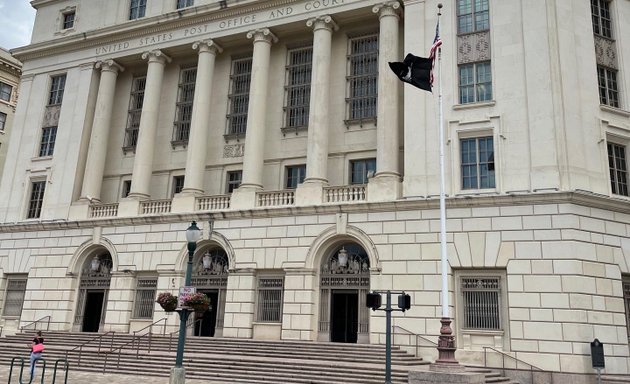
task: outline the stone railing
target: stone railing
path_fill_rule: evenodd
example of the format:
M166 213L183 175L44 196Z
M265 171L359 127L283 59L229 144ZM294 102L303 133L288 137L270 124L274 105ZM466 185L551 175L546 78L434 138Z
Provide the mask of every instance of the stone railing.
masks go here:
M365 184L359 185L340 186L330 187L325 187L324 190L325 199L324 203L354 202L367 200L367 188Z
M140 210L141 214L149 214L170 213L171 209L172 201L169 199L165 199L163 200L155 200L145 201L141 202Z
M94 204L90 205L89 214L89 218L96 218L113 217L117 216L118 212L118 203L114 203L110 204Z
M230 207L231 195L217 195L215 196L202 196L196 198L196 209L202 211L209 211L229 209Z
M257 206L262 207L283 206L294 205L295 201L295 190L280 190L282 191L259 192L256 194L257 200Z

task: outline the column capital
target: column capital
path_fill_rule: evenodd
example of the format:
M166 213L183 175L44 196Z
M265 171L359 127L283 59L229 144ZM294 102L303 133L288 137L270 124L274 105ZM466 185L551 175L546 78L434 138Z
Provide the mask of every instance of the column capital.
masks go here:
M335 31L339 30L339 26L337 24L330 15L321 15L323 16L318 16L307 20L306 25L309 27L313 27L314 30L322 29L326 29L330 31Z
M148 59L149 63L154 62L158 62L162 64L169 63L173 60L172 59L161 51L160 49L153 50L142 53L142 57L143 61Z
M112 59L109 59L105 60L97 61L94 66L98 69L101 69L102 72L108 71L116 73L120 71L120 72L124 72L124 68Z
M205 52L209 52L215 54L215 55L219 53L223 52L223 48L219 45L214 41L214 40L210 39L209 40L197 41L193 43L192 48L193 50L197 50L200 53Z
M263 28L257 29L252 30L247 33L247 39L254 39L254 43L261 41L267 42L269 43L273 42L274 43L278 42L277 36L267 28Z
M392 16L399 17L397 9L398 10L401 6L398 1L386 1L373 7L372 10L373 13L379 14L379 17Z

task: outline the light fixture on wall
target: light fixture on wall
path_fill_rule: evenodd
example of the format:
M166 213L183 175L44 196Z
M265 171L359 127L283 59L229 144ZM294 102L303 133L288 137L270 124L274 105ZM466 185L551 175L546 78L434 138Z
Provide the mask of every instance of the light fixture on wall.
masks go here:
M348 259L348 252L344 249L346 248L342 246L342 248L338 253L338 260L339 264L341 267L345 267L347 265Z
M205 269L210 269L212 260L211 257L210 253L209 251L205 253L202 259L203 267Z
M91 261L90 269L94 272L98 272L99 271L101 262L98 256L94 256L92 260Z

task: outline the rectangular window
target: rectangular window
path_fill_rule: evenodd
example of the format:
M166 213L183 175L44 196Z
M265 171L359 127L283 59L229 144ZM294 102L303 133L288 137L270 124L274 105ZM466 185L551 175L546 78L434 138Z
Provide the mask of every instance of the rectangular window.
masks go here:
M173 181L172 196L173 196L178 193L182 192L184 185L185 176L181 175L183 176L175 176L173 177Z
M625 306L625 310L626 324L628 329L628 333L630 336L630 276L626 275L622 275L622 283L623 297Z
M281 322L282 316L283 290L284 277L258 277L258 300L256 321L261 322L270 322L277 323Z
M36 218L40 217L43 203L43 199L45 190L45 185L46 181L38 181L36 182L32 182L31 189L31 193L29 201L29 206L27 216L28 219Z
M609 170L610 174L611 188L613 194L628 196L628 173L626 153L625 147L614 143L607 143L608 154Z
M124 198L128 197L129 194L131 189L131 180L125 180L124 182L123 180L122 191L121 196Z
M490 62L478 62L459 66L459 78L460 104L479 102L492 100L492 81L491 66Z
M182 69L180 76L180 80L178 88L178 100L176 106L176 113L174 125L173 142L182 142L187 143L189 137L192 114L197 68L189 68L187 69Z
M458 34L462 34L487 30L489 29L489 0L457 0Z
M154 303L156 298L157 278L153 277L143 277L137 279L137 283L134 307L133 318L138 319L152 319L153 317Z
M0 131L4 131L7 118L7 115L4 113L0 112Z
M610 14L610 0L591 0L591 6L592 18L593 30L594 34L607 38L612 39L611 17Z
M0 82L0 100L3 100L9 102L11 99L12 90L12 86L2 82Z
M501 279L497 276L466 276L460 278L460 287L463 303L463 314L462 329L485 330L503 330L501 311L502 313L501 298Z
M235 189L239 187L242 181L242 172L243 171L240 170L236 171L231 171L227 172L227 192L228 194L232 193Z
M130 7L129 20L132 20L144 17L145 16L146 6L147 0L131 0Z
M42 129L42 136L40 144L39 157L53 156L57 130L57 126L51 127L46 127Z
M303 183L305 177L306 171L306 165L298 165L294 166L290 166L286 167L286 174L285 189L293 189L297 188L297 185Z
M132 80L132 86L130 98L130 104L128 113L128 117L125 135L124 148L134 148L137 144L140 120L143 104L144 94L146 83L146 76L140 76L142 77L137 77Z
M69 29L73 27L74 25L75 17L75 13L74 11L72 12L64 13L63 16L63 22L62 29Z
M48 105L60 105L62 102L66 79L66 74L52 77Z
M286 70L286 116L285 127L308 127L310 97L311 83L312 57L313 51L311 46L307 48L293 49L288 52L288 62Z
M619 98L617 80L617 71L613 69L597 65L598 77L598 83L599 87L600 103L606 105L614 107L619 108Z
M481 138L464 139L460 140L461 158L462 189L480 189L495 188L494 152L493 151L493 137L479 137Z
M375 118L377 114L378 67L378 35L372 35L350 39L350 44L348 60L349 67L347 81L349 89L349 97L347 101L349 110L348 115L350 120L358 120L362 119Z
M186 8L184 7L189 7L194 5L194 0L177 0L177 4L176 8L179 9Z
M249 99L249 94L251 78L252 58L248 58L233 60L232 67L231 81L229 98L230 104L228 119L228 125L227 134L245 134L246 130Z
M27 276L16 276L14 277L8 277L3 315L5 317L20 317L22 312L27 282Z
M369 159L355 160L351 161L351 184L368 184L368 178L373 176L376 171L376 159Z

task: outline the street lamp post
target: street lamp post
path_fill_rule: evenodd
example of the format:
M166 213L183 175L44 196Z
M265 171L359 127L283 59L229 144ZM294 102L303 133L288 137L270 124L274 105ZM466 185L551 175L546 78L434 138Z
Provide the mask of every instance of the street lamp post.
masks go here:
M170 384L183 384L185 381L185 370L183 366L183 358L186 335L187 320L191 312L191 310L187 308L179 308L177 311L180 317L180 325L178 342L175 366L171 371ZM190 286L191 282L192 269L194 252L196 251L197 243L201 236L201 231L197 226L195 221L193 221L186 231L186 235L188 251L188 260L185 278L185 285L186 287Z

